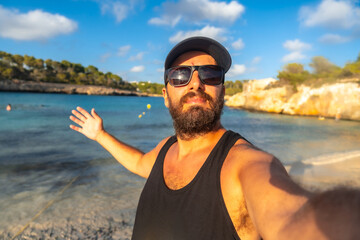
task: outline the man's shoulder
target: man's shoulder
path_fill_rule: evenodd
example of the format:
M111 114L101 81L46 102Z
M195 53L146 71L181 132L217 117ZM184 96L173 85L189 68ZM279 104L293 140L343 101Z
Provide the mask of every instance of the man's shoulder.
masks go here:
M235 142L228 155L229 160L234 164L238 165L239 164L243 165L247 163L263 162L265 161L266 162L271 161L274 157L273 155L261 149L250 143L244 139L242 139L242 138Z

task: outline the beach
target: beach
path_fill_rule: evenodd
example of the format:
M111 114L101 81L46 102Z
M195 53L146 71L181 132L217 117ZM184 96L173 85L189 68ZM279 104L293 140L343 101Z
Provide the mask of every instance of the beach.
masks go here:
M173 134L171 119L163 103L163 99L153 97L141 98L122 96L101 96L0 92L0 189L0 239L26 239L130 239L138 200L145 180L127 171L96 143L69 129L71 110L80 105L89 111L93 106L103 118L105 128L116 137L146 152L154 148L161 139ZM310 190L320 191L333 188L337 186L360 187L360 123L352 121L338 121L327 119L320 121L315 118L250 112L225 107L222 121L225 128L238 132L258 147L277 156L295 181ZM4 109L8 103L12 103L12 111L8 112ZM147 104L151 104L151 109L147 109Z

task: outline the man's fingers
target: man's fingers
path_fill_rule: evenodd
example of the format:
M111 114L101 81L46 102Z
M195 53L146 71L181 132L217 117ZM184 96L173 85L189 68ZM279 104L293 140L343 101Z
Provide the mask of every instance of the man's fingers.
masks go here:
M72 114L76 116L77 118L83 121L85 121L87 118L82 115L82 114L75 110L72 110Z
M77 110L86 118L91 118L92 116L84 109L80 107L77 107Z
M72 125L70 125L70 128L81 133L82 133L82 128Z
M84 122L80 120L79 119L74 117L75 116L70 116L70 120L71 120L77 124L81 126L85 123Z
M100 116L96 113L94 108L92 108L91 113L92 116L98 120L100 119Z

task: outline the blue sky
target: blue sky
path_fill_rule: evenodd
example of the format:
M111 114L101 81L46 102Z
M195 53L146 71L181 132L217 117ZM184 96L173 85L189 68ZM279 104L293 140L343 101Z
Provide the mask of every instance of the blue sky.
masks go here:
M226 77L227 80L257 79L275 77L285 64L292 62L304 63L307 67L313 56L323 56L341 67L347 62L355 60L360 52L360 6L358 0L284 1L277 0L269 1L264 0L228 1L202 0L158 0L154 1L136 0L123 1L117 0L66 0L36 1L14 0L8 1L0 0L0 50L15 54L25 54L44 59L66 60L86 66L93 65L105 72L109 71L119 75L126 81L147 81L163 83L163 62L168 52L175 44L187 36L200 35L216 38L228 49L233 59L233 64Z

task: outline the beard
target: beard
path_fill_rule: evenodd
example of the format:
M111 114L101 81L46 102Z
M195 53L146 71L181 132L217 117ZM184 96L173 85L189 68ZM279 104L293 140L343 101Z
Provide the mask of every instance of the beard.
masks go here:
M186 94L180 99L179 104L175 105L171 100L168 94L169 102L169 111L173 119L173 124L177 137L184 140L190 140L198 136L200 136L212 131L219 127L218 125L224 104L224 94L223 92L214 100L211 96L206 93L202 91L195 92L190 92ZM209 102L210 109L199 106L192 106L185 111L182 111L184 103L186 102L186 100L195 96L200 98L205 99Z

